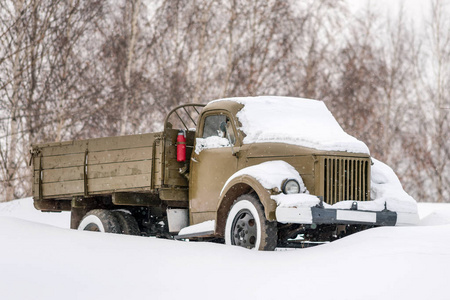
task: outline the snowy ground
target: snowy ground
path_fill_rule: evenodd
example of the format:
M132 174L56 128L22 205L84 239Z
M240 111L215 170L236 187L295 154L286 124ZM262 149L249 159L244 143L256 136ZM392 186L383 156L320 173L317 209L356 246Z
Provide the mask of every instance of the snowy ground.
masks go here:
M74 231L69 229L69 214L44 214L33 209L31 199L25 199L0 205L0 299L272 299L450 299L448 288L450 273L450 204L419 204L421 226L411 227L387 227L368 230L326 245L294 251L270 252L257 252L239 248L207 243L190 243L158 239Z

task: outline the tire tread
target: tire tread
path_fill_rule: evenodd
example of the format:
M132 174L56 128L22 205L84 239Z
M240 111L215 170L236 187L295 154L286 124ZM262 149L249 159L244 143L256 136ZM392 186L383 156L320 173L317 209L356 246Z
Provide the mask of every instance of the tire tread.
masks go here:
M267 220L264 213L264 208L262 204L257 197L253 194L245 194L238 197L235 201L233 205L239 201L244 200L250 201L255 207L258 212L261 223L261 239L262 239L259 250L269 251L273 251L276 247L278 238L277 231L277 222L275 221L272 222Z
M141 232L137 222L135 218L129 213L127 213L123 211L114 211L113 213L117 219L120 225L121 230L120 233L128 235L133 235L137 236L141 235Z
M103 209L93 209L86 214L83 219L84 219L89 216L93 215L97 217L103 225L105 232L110 233L119 233L121 232L121 228L118 220L112 211L107 210Z

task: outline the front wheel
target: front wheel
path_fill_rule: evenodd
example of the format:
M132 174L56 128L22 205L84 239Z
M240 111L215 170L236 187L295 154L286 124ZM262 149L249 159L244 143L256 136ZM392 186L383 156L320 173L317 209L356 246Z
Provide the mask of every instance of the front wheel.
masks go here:
M235 245L250 249L261 250L274 250L277 244L277 226L276 222L271 222L266 219L263 207L259 200L252 195L243 195L238 198L228 214L225 231L225 243L228 245Z

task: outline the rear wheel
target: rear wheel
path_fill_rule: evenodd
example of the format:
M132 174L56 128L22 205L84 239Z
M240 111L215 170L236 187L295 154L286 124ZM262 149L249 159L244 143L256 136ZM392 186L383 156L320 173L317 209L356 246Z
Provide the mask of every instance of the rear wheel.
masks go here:
M277 226L276 222L271 222L266 219L263 207L259 200L252 195L243 195L236 200L229 213L227 219L225 231L225 243L229 245L235 245L250 249L263 250L274 250L277 244Z
M129 213L122 211L114 211L113 213L119 222L121 230L120 233L128 235L134 235L139 236L141 233L137 222L135 218Z
M78 230L92 231L112 233L121 233L121 229L119 221L112 211L101 209L95 209L88 212L84 217L80 223Z

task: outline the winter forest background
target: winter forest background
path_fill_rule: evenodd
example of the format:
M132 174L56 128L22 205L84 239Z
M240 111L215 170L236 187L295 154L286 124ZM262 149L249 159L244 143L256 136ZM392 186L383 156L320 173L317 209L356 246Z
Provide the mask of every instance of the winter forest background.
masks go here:
M193 1L171 0L121 0L0 0L0 202L31 195L30 144L35 143L161 131L161 123L167 112L177 104L208 101L224 97L260 95L283 95L324 100L345 131L367 143L373 156L389 164L397 173L406 191L419 201L441 202L450 201L450 3L444 0L430 0L422 21L405 13L404 7L394 14L376 9L371 4L354 15L345 0L197 0Z

